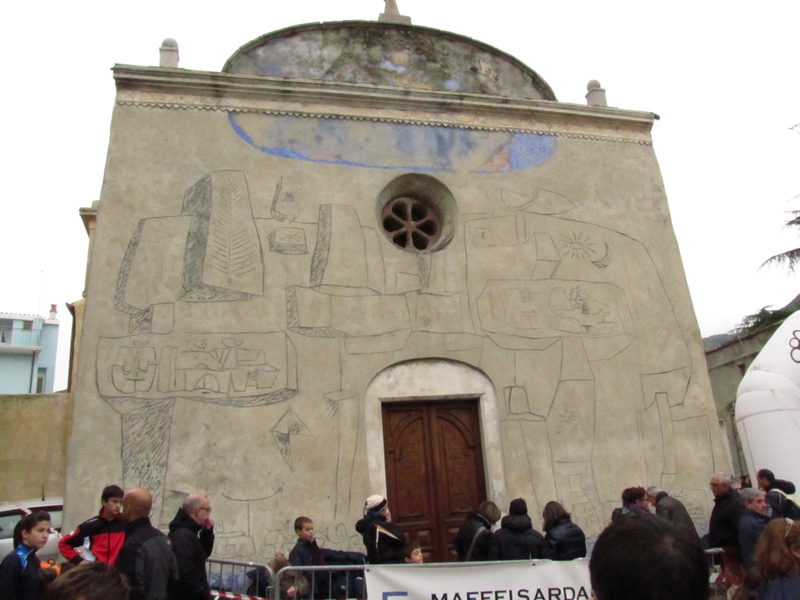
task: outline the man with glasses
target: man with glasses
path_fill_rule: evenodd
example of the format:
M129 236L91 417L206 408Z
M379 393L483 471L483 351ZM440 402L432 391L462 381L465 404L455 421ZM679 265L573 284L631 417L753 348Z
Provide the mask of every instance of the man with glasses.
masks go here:
M178 565L179 578L174 595L175 600L209 600L210 593L205 564L213 549L214 537L214 521L210 518L211 510L209 499L196 493L187 496L175 517L169 524L169 536Z
M738 490L732 488L732 477L725 473L717 473L710 479L710 488L714 497L715 504L710 517L708 539L708 548L722 548L722 576L720 581L730 586L737 586L742 584L744 580L742 569L742 559L739 536L739 524L744 509L744 505Z

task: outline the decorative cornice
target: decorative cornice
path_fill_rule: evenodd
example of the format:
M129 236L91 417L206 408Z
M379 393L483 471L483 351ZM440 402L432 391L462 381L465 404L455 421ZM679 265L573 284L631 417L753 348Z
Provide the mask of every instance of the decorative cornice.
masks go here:
M293 80L164 68L118 65L113 69L117 87L117 105L175 110L191 110L245 113L256 113L304 118L326 118L397 123L478 130L540 133L570 138L622 142L651 145L650 129L657 116L652 113L545 101L472 94L455 93L336 82Z

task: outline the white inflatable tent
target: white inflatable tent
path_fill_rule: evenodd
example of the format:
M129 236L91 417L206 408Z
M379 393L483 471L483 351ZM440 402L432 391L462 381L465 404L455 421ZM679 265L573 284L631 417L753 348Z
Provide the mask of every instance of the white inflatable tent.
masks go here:
M764 467L770 469L778 478L800 483L800 389L800 310L791 315L773 335L750 366L738 388L735 415L738 430L750 475L754 485L756 472Z

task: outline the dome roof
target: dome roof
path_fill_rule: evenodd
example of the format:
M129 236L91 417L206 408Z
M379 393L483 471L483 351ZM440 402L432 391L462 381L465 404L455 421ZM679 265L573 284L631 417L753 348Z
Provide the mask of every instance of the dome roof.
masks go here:
M378 85L417 89L547 100L557 100L551 89L537 73L515 58L491 46L467 37L430 28L383 22L361 21L344 21L299 25L267 34L244 45L232 55L223 68L226 73Z

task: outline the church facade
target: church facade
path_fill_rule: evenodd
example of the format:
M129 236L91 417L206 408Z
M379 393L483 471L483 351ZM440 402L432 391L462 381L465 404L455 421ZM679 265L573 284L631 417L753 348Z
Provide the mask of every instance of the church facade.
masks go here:
M105 483L148 487L155 497L153 523L165 525L187 493L203 493L210 498L217 524L216 558L263 561L293 545L292 521L301 514L313 517L321 543L341 549L363 549L354 528L368 494L386 494L394 517L436 561L449 559L448 543L467 511L489 498L505 509L512 498L524 496L535 524L547 500L561 501L589 536L601 532L625 487L657 484L685 503L702 531L709 512L708 475L730 466L719 433L702 348L651 138L655 114L606 107L599 85L590 85L589 105L561 104L545 81L529 67L495 48L458 35L401 23L356 21L303 25L267 34L235 51L220 73L121 65L113 68L117 89L106 169L90 263L65 500L69 525L91 512Z

